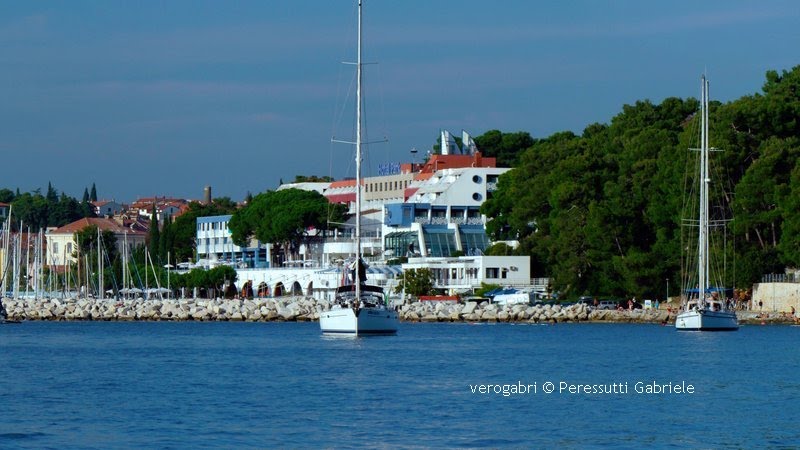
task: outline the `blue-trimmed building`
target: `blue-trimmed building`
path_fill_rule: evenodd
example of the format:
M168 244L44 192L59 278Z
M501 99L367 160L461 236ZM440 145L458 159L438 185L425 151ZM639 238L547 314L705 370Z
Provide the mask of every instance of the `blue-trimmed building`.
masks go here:
M269 267L269 252L270 246L262 244L257 241L251 242L251 246L244 248L234 244L228 224L232 216L228 215L197 217L196 244L198 264L208 266L223 264L231 264L239 267L262 268Z
M471 256L481 255L490 244L485 231L484 220L477 206L435 205L428 203L398 203L384 205L384 238L385 254L394 256L449 257L458 252Z

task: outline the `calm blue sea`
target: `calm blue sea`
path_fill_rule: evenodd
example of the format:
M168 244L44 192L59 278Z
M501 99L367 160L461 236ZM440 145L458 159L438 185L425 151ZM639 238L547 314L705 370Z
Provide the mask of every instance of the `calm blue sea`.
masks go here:
M110 323L29 322L0 327L0 448L92 448L459 447L697 447L712 448L797 447L800 443L800 350L800 326L747 326L730 333L682 333L657 325L563 324L543 326L537 325L402 324L398 336L353 339L321 337L317 323ZM639 394L635 387L654 384L693 385L693 394ZM590 393L616 384L619 390L627 382L626 393ZM569 393L569 386L589 385L589 393ZM555 391L544 392L550 381Z

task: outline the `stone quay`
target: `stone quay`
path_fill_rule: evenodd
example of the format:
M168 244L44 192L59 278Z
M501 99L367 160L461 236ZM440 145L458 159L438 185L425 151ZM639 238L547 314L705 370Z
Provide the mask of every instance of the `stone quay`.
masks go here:
M320 312L330 308L329 301L300 296L288 297L237 299L127 299L123 300L82 298L48 299L2 299L10 320L78 321L240 321L259 322L282 321L318 321ZM465 303L434 301L415 301L397 307L400 320L408 322L500 322L533 323L595 322L608 323L650 323L673 324L676 316L676 311L646 309L622 310L594 310L584 304L562 305L499 305L486 302L469 301ZM745 324L795 323L796 319L787 315L738 311L739 322Z

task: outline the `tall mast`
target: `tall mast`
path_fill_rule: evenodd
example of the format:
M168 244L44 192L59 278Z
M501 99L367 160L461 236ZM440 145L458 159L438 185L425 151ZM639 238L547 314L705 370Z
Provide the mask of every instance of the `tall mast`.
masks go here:
M97 299L102 300L104 292L103 279L102 253L101 236L100 228L98 225L97 232L97 247L98 255L97 253L98 281L98 294Z
M355 231L356 251L356 259L354 279L355 283L355 291L356 305L361 300L360 294L361 248L361 162L362 132L361 127L362 101L361 97L362 83L362 1L358 0L358 25L357 48L357 59L356 66L357 70L356 109L356 227Z
M708 282L708 185L710 181L708 173L708 84L704 74L701 79L701 143L700 156L699 217L698 250L698 293L700 305L704 305Z

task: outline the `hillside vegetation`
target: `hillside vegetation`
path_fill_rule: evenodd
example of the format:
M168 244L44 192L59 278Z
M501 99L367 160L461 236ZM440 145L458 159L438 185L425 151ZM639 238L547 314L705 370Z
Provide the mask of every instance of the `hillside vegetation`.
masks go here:
M481 208L490 219L487 228L493 239L519 239L518 253L532 256L532 276L551 276L557 290L573 294L594 293L664 297L667 278L677 284L681 271L681 220L684 201L689 149L698 146L698 99L667 98L657 105L646 100L627 105L607 124L591 124L579 135L566 131L541 139L531 139L529 146L508 150L503 134L495 130L475 139L487 156L500 156L514 164L512 170L500 178L497 192ZM728 224L728 286L748 288L765 274L800 265L800 123L800 65L787 72L768 72L761 92L724 104L712 101L710 108L710 145L724 151L713 154L721 169L714 176L726 179L727 186L716 196L728 201L735 219ZM515 133L506 142L529 142Z

